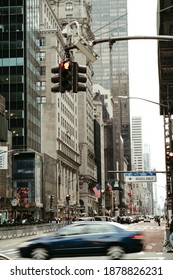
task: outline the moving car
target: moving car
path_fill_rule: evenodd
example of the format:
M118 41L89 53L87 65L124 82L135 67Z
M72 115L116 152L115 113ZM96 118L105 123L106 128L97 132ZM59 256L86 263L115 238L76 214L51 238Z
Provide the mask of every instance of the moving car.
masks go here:
M134 230L134 231L127 230L125 226L118 223L113 222L93 221L84 221L82 222L76 222L70 225L64 227L57 232L53 234L32 239L27 241L20 245L18 249L21 257L26 258L30 258L42 260L47 259L62 257L86 256L107 255L111 259L119 259L123 258L124 254L139 252L143 250L144 246L144 237L142 233L138 231Z

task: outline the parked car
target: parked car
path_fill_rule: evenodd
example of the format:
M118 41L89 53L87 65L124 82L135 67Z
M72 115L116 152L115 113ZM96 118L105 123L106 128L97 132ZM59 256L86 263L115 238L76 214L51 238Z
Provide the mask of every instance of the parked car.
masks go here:
M144 215L139 215L139 221L144 221Z
M94 221L96 219L93 217L81 217L77 220L80 221Z
M139 217L140 216L136 215L131 216L133 217L133 221L134 223L138 223L139 221Z
M95 216L95 221L112 221L112 218L108 216Z
M148 217L144 217L144 222L150 222L151 221L150 217L146 216Z
M111 259L119 259L123 258L124 254L133 253L139 252L143 250L144 246L144 238L143 234L139 231L134 230L132 231L126 229L128 228L116 222L90 221L84 221L82 222L76 222L70 225L64 227L57 232L53 234L32 239L27 241L20 245L18 249L21 257L26 258L30 258L42 260L47 259L62 257L85 256L107 255Z
M120 216L120 223L123 224L129 224L133 223L133 218L130 216Z

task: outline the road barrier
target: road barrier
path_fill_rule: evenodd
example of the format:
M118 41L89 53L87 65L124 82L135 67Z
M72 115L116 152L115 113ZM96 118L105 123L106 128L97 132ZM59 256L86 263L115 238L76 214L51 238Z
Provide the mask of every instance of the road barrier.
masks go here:
M57 231L65 225L65 223L55 224L50 223L48 224L31 225L13 226L15 227L11 226L2 228L0 228L0 240L7 239L11 239L23 237L28 236L36 235L46 233L53 232Z

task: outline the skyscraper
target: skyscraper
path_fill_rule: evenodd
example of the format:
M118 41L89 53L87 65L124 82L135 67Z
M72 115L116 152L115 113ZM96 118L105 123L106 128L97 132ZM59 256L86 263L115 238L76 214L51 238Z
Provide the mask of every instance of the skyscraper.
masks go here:
M118 144L116 155L118 161L121 161L119 157L120 145L120 137L122 136L124 143L124 155L128 162L128 169L131 170L131 152L130 129L130 118L129 99L124 100L120 100L118 96L129 96L129 86L128 63L128 41L119 41L112 44L110 43L104 43L96 45L95 50L99 57L100 56L99 60L94 63L94 71L93 82L99 84L110 91L113 102L113 118L115 125L115 135L114 136L115 140ZM127 36L127 0L90 0L92 15L92 29L96 39L110 38L117 37Z
M143 149L142 128L142 120L141 116L133 116L132 119L131 142L132 140L132 167L134 171L141 172L144 170L143 155ZM148 191L146 183L142 182L138 181L140 182L132 183L132 191L133 211L135 213L139 213L148 214L148 212L146 212L146 205L148 205L147 195Z
M1 15L0 20L0 73L1 77L0 90L0 94L6 98L6 106L9 130L12 132L12 145L13 149L22 149L31 148L39 152L41 147L40 130L40 113L38 105L36 102L36 98L38 94L36 85L39 80L38 42L39 43L38 37L39 25L39 0L33 1L25 1L20 0L16 1L0 1L0 11Z
M127 0L89 0L92 5L92 28L96 39L103 38L112 38L116 36L123 36L127 35ZM115 84L119 85L122 79L128 78L128 49L127 40L122 42L117 42L113 45L111 54L112 56L112 70L110 67L110 54L109 43L100 44L95 47L95 50L100 57L100 58L94 65L94 82L101 84L105 89L110 89L112 85L110 83L111 80L110 77L111 70L113 78L117 80Z
M133 117L132 118L132 129L131 133L132 143L132 162L133 170L139 171L143 171L143 151L142 134L142 118L139 116L135 116Z

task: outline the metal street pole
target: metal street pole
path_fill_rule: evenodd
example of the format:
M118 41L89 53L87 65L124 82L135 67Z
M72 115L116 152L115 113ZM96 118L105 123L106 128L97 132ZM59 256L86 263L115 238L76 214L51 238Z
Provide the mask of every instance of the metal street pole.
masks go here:
M173 36L162 35L150 36L141 36L135 35L137 36L121 36L102 39L97 39L92 41L92 45L94 45L102 43L109 42L109 43L112 42L114 43L119 41L136 40L154 40L169 41L173 41Z
M148 102L153 103L162 107L163 107L164 130L165 148L165 155L166 169L165 174L166 172L166 187L167 193L166 191L167 207L167 216L170 221L173 213L173 172L172 168L171 163L167 161L167 157L169 153L173 152L172 133L172 125L171 114L170 99L169 84L167 87L167 100L166 104L154 101L139 97L117 96L121 99L136 99Z
M88 42L83 42L84 47L85 46L92 47L96 45L101 43L105 43L108 42L109 44L113 44L119 41L137 40L151 40L168 41L173 41L173 36L162 35L150 36L141 36L135 35L137 36L126 36L110 37L103 39L96 39L92 41ZM68 52L73 49L77 48L77 47L74 42L70 46L66 46L65 49L66 52ZM79 37L81 37L80 35Z
M136 99L148 102L158 105L160 105L160 106L168 108L169 107L165 104L151 100L139 97L124 96L118 96L118 98L123 99Z

